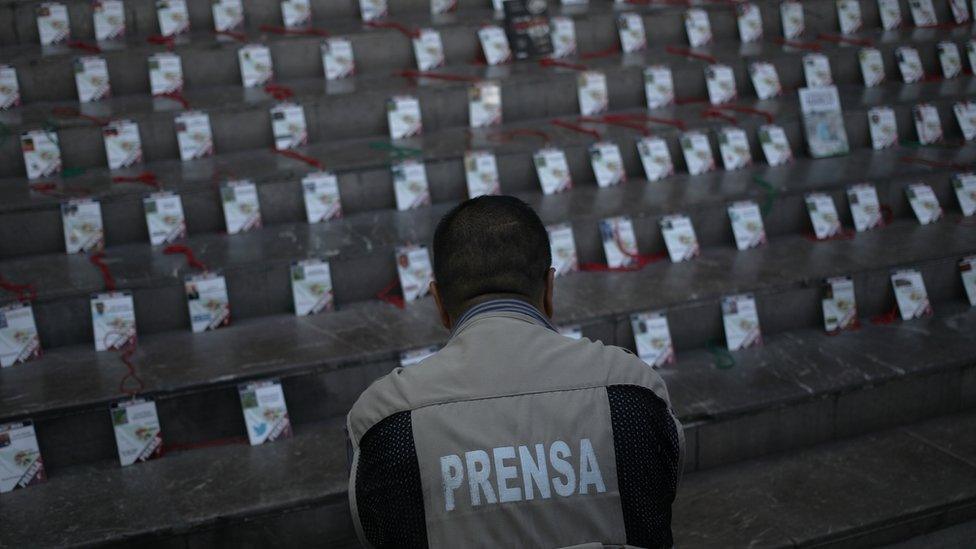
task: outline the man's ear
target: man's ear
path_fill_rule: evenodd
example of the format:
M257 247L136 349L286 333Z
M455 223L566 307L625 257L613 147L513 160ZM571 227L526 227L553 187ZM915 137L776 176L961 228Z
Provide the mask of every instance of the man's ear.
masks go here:
M546 276L545 291L543 299L543 304L544 312L548 318L552 318L554 313L553 302L554 281L555 275L555 268L550 268Z
M449 330L453 329L450 317L445 307L436 282L432 281L429 288L430 292L433 296L437 307L442 325Z

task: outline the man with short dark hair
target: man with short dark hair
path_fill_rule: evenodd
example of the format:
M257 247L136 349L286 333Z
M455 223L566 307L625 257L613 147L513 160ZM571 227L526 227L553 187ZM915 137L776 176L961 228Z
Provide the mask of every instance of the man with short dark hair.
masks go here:
M534 211L519 199L503 196L484 196L461 203L443 218L434 233L434 282L430 285L444 326L452 333L445 347L418 365L397 369L368 387L353 407L346 422L354 453L349 493L354 522L363 544L376 547L565 547L584 544L671 547L671 507L680 477L684 440L661 377L628 351L596 342L566 338L552 327L554 273L547 231Z

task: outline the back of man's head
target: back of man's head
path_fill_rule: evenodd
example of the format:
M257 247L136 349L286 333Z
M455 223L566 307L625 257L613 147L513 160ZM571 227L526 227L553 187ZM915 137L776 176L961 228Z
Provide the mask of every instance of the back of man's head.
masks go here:
M537 214L522 200L509 196L483 196L463 202L446 214L436 228L433 244L434 274L443 305L453 317L464 311L467 304L480 297L492 295L506 295L522 297L532 303L539 303L545 292L547 274L551 264L551 252L547 231Z

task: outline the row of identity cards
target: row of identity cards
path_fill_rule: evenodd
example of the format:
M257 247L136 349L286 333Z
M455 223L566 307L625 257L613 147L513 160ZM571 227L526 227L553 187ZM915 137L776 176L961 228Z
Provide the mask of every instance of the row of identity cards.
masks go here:
M114 431L119 460L122 467L162 457L164 453L163 435L156 404L151 398L139 397L116 402L110 406L109 415ZM278 379L269 379L241 384L237 386L249 442L254 446L290 437L292 430L282 386ZM0 494L42 482L47 479L33 421L27 420L0 425L0 489Z
M134 297L130 290L92 294L90 301L95 351L123 350L134 344L137 338L137 330ZM226 279L219 271L209 271L185 277L184 286L192 332L197 333L217 329L230 324L231 308ZM0 307L0 367L9 367L41 356L42 348L31 304L26 301L17 301ZM330 262L319 259L306 259L292 263L290 273L295 315L306 316L334 310L334 295ZM395 248L395 257L398 277L405 302L412 302L426 295L433 275L427 247L409 244Z

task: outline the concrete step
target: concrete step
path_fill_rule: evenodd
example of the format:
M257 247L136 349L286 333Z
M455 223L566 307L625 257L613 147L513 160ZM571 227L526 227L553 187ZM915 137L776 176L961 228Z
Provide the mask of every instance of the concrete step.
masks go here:
M355 546L345 494L345 459L340 426L333 421L299 427L294 438L259 447L225 446L180 453L134 467L119 469L107 464L83 466L53 476L47 483L7 495L0 515L7 524L27 524L34 520L50 526L40 530L4 529L0 543L11 546L27 544L38 547L107 543L137 543L163 547L238 542L298 545L326 543L330 546ZM674 507L673 527L676 544L696 547L830 545L873 545L889 543L972 519L976 514L976 428L976 415L968 412L820 445L810 449L761 458L684 476ZM113 509L101 514L92 509Z

